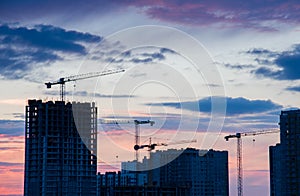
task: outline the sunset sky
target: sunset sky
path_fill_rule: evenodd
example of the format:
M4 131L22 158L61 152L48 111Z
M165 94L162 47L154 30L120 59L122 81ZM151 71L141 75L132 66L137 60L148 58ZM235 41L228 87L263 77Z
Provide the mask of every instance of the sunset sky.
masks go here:
M27 99L59 100L59 87L54 85L52 89L47 89L43 83L56 80L61 77L110 69L125 69L126 72L103 77L79 81L67 84L67 101L96 101L99 118L108 118L153 119L156 123L153 127L141 125L141 142L146 144L151 136L154 142L174 142L184 139L197 139L197 143L190 143L192 147L204 149L228 150L230 165L230 195L236 195L236 140L225 142L223 136L239 132L278 128L279 115L281 110L297 108L300 106L300 3L296 0L239 1L235 0L221 1L196 0L176 1L167 0L111 1L73 1L1 0L0 5L0 87L1 91L0 106L0 195L21 195L23 190L24 134L24 112ZM243 138L244 195L269 195L268 146L276 144L279 140L278 133L269 135ZM106 171L119 163L133 158L132 150L134 126L125 124L118 127L109 125L99 125L99 171Z

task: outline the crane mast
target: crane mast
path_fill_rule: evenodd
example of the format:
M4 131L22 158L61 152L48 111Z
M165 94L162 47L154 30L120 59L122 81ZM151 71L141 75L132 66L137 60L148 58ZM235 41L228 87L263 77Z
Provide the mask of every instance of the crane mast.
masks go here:
M236 138L237 140L237 186L238 196L243 196L243 176L242 157L242 137L249 136L253 136L265 134L277 133L281 131L277 129L272 129L268 130L264 130L254 131L249 132L237 133L233 135L228 135L223 138L227 141L232 138Z
M82 74L65 77L63 77L56 81L50 82L45 83L45 84L47 88L51 88L53 86L51 85L55 85L59 84L60 86L60 97L61 101L64 101L65 93L65 83L68 82L80 80L91 78L108 75L114 74L126 71L123 69L118 69L116 70L108 70L101 72L94 72Z
M141 149L140 140L140 125L143 124L150 124L152 127L155 123L156 122L149 120L136 120L128 119L130 120L124 119L101 119L100 122L102 124L134 124L135 126L135 143L134 147L135 153L135 160L138 162L139 159L138 150Z
M237 181L238 185L238 196L242 196L243 194L243 176L242 159L242 143L240 133L238 138L237 136L237 169L238 177Z
M135 182L137 187L138 185L138 165L139 156L138 151L141 148L140 143L140 125L143 124L150 124L152 127L155 123L154 121L146 120L136 120L116 119L101 119L100 122L102 124L134 124L135 126L135 146L134 144L136 167L135 176L136 182Z

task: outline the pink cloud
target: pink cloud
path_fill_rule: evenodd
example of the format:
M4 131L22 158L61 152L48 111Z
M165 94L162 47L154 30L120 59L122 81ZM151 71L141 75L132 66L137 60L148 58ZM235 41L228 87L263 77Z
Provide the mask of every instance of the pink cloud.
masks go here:
M262 22L268 22L275 21L283 23L299 24L300 12L299 1L289 1L279 0L264 2L266 1L240 1L236 0L220 1L211 1L207 0L199 1L194 0L180 1L156 0L155 2L147 0L143 0L141 1L127 1L125 5L136 7L142 10L140 11L146 14L152 18L164 21L187 25L187 24L191 25L204 26L212 24L217 24L221 27L228 26L240 28L252 28L264 31L273 31L275 30L271 25L266 23L262 24Z
M1 180L0 187L0 193L4 195L22 195L23 191L23 167L23 163L14 163L4 162L0 162L0 182ZM1 159L2 161L2 156Z

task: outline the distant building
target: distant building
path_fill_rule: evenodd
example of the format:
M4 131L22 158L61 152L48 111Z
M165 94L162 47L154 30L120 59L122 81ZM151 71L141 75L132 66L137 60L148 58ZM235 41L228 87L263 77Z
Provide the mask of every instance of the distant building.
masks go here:
M140 168L144 165L140 162L139 161L137 166L136 161L129 161L127 162L122 162L121 165L121 185L124 186L143 186L148 184L148 175L147 173L143 171L135 173L136 169L137 171L136 167Z
M107 172L103 174L98 173L97 178L97 196L155 196L190 196L190 191L186 186L185 188L181 187L167 186L169 187L163 186L149 186L146 184L147 180L147 175L144 173L138 173L139 183L141 183L137 186L135 182L136 174L132 172L127 172L123 173L119 172Z
M98 196L134 195L147 196L162 196L166 195L175 196L202 196L206 195L223 196L229 196L228 159L228 151L200 150L192 148L187 149L183 150L170 149L165 151L158 151L151 153L149 159L145 157L142 162L136 163L136 161L122 162L122 171L117 173L115 172L108 172L104 174L98 174ZM141 170L136 175L135 171L137 167ZM136 183L136 177L138 177L138 186Z
M65 196L71 196L78 195L82 196L89 195L96 195L96 185L97 163L96 153L97 147L97 109L94 103L66 103L62 101L50 102L43 102L40 100L29 100L26 109L25 146L25 164L24 195L26 196L39 195L44 196L48 195Z
M202 151L192 148L188 148L184 150L176 150L172 149L165 151L158 151L151 154L152 166L156 164L166 164L161 167L148 171L149 181L149 185L167 187L167 186L176 187L187 187L191 190L189 195L194 196L204 195L225 196L229 195L229 187L228 164L228 151L216 151L212 150L206 151Z
M282 160L284 160L284 157L282 152L281 151L281 146L282 145L278 144L275 146L271 146L269 147L269 151L270 171L270 190L271 196L276 196L285 195L283 194L282 194L285 189L285 182L284 182L282 177L284 170L281 159Z
M292 110L288 111L282 111L280 117L280 144L278 144L274 147L270 147L270 172L271 192L270 190L272 196L284 196L282 195L296 196L300 195L300 110Z
M106 172L105 174L101 174L100 171L97 176L97 183L98 187L108 187L127 186L142 186L147 185L147 174L145 173L140 173L136 174L136 173L130 171L126 171L122 172L118 171L119 172ZM136 177L138 177L138 184L136 184Z

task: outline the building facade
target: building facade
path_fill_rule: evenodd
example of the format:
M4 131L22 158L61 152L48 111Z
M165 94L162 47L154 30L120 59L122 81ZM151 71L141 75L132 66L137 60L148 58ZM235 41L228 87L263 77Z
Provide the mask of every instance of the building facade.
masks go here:
M208 195L221 196L228 196L229 194L228 158L228 151L216 151L212 150L206 151L202 151L192 148L188 148L184 150L179 150L171 149L164 151L158 151L152 154L151 153L150 162L153 158L152 165L159 164L164 165L148 172L149 180L150 185L168 187L166 186L177 187L187 187L190 191L189 195L194 196Z
M48 102L43 102L40 100L29 100L26 109L25 136L25 149L24 196L38 195L45 196L55 195L57 196L76 195L80 196L89 195L96 195L97 153L97 109L94 103L65 103L64 101Z
M270 190L272 196L279 196L283 195L296 196L300 195L300 110L292 110L288 111L282 111L280 117L280 144L270 147L269 155L270 153L270 172L271 192Z

